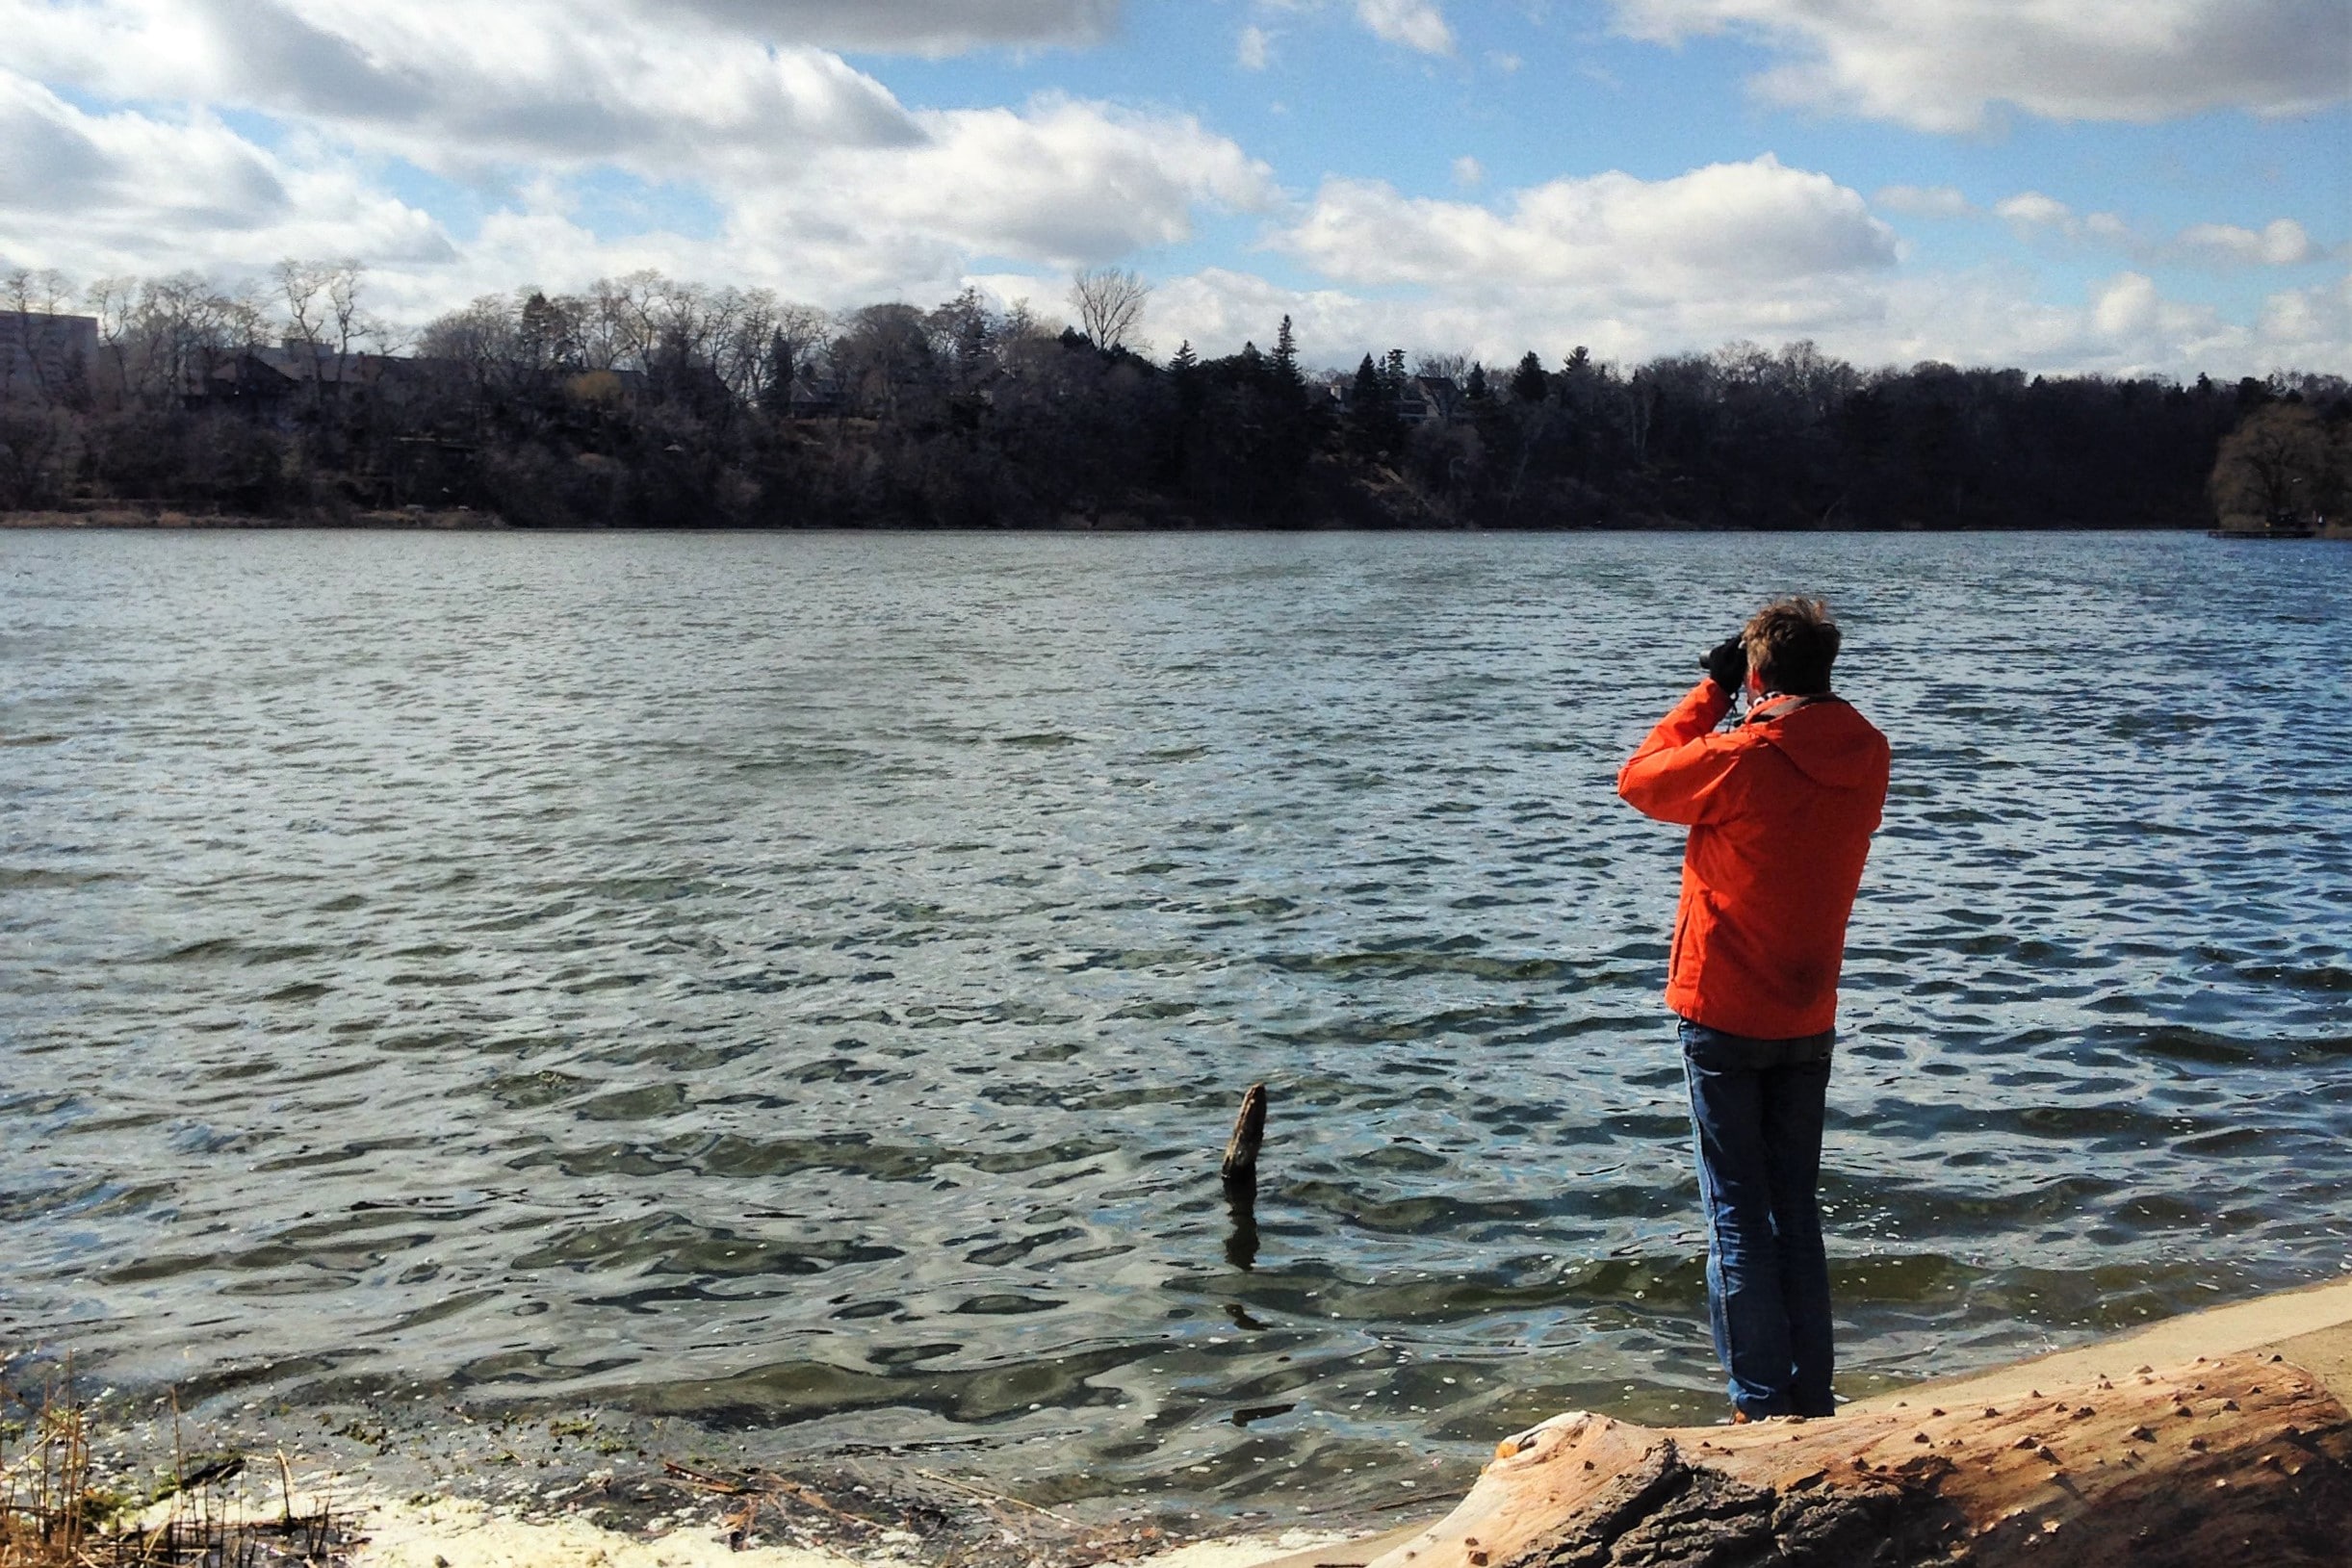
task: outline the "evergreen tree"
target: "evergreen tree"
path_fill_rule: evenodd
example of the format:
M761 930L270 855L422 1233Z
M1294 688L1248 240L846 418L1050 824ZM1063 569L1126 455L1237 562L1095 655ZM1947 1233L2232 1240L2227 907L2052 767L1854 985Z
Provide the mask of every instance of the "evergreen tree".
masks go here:
M1292 318L1286 314L1280 321L1273 360L1278 375L1288 382L1302 383L1294 334Z
M1549 390L1549 380L1538 354L1532 348L1523 356L1512 379L1512 392L1519 401L1532 403L1544 401Z
M1357 368L1351 393L1344 434L1349 450L1361 458L1378 461L1391 456L1402 448L1405 431L1397 410L1400 387L1367 353ZM1395 365L1399 356L1392 356L1390 364Z
M768 347L766 376L761 389L760 403L764 412L780 417L789 414L791 390L797 370L790 345L780 332L772 332Z

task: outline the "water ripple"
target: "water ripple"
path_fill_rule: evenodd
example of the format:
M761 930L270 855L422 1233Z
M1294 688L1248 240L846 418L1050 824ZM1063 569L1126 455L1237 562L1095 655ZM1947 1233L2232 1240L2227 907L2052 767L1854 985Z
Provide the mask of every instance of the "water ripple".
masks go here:
M1469 1464L1496 1433L1575 1404L1663 1418L1715 1413L1681 1084L1657 997L1680 845L1613 799L1614 768L1722 627L1781 584L1827 591L1848 628L1848 690L1893 736L1897 784L1855 922L1825 1176L1848 1388L1963 1367L2347 1266L2352 1197L2352 762L2339 633L2352 619L2342 548L2135 538L421 537L0 535L0 1333L200 1399L432 1384L460 1399L592 1401L827 1445L945 1444L1033 1496L1372 1499L1428 1485L1428 1452ZM1252 1223L1229 1214L1213 1170L1237 1091L1263 1078L1277 1100Z

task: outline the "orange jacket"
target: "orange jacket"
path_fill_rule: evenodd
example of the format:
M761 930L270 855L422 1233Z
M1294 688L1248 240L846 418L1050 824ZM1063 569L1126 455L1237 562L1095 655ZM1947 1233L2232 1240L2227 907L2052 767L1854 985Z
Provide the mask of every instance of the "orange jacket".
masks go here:
M1790 1039L1832 1029L1845 936L1872 835L1879 824L1889 781L1890 750L1885 737L1843 699L1774 698L1759 704L1743 727L1723 735L1712 733L1730 706L1713 681L1703 681L1655 728L1619 772L1619 796L1652 818L1690 826L1665 999L1676 1014L1718 1030L1757 1039Z

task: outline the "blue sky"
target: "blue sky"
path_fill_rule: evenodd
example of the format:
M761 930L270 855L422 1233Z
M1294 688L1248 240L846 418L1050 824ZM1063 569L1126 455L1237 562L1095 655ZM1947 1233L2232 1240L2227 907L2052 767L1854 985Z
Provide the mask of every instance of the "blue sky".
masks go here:
M1143 332L1154 350L1228 351L1293 314L1309 360L1340 366L1376 349L1556 358L1579 342L1618 359L1805 338L1864 364L1933 358L2056 371L2236 375L2284 367L2352 373L2352 0L510 0L500 6L363 0L0 0L0 33L19 40L0 80L0 262L90 277L186 268L257 276L281 256L359 256L379 313L412 323L482 293L570 287L645 267L835 309L891 297L929 304L969 284L1057 317L1075 268L1132 267L1154 286Z

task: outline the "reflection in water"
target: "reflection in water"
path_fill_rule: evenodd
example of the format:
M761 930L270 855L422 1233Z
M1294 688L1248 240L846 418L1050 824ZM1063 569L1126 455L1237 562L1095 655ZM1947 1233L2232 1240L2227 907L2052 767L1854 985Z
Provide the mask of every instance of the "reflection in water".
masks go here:
M1254 1180L1246 1185L1227 1183L1226 1192L1230 1227L1226 1244L1226 1258L1235 1268L1246 1272L1254 1269L1260 1247L1255 1213L1255 1189Z
M1474 1463L1497 1434L1575 1405L1658 1418L1715 1411L1679 1074L1657 997L1679 844L1613 800L1614 768L1715 637L1769 592L1825 591L1848 631L1845 685L1896 743L1896 792L1855 918L1825 1179L1847 1386L1963 1367L2344 1266L2352 1183L2352 735L2309 716L2340 706L2347 553L2176 538L84 536L0 535L0 1332L70 1348L108 1377L246 1399L421 1385L450 1398L604 1401L797 1444L939 1443L1028 1496L1365 1499L1425 1490L1431 1452ZM1283 1103L1251 1205L1229 1204L1216 1172L1234 1086L1260 1079Z

